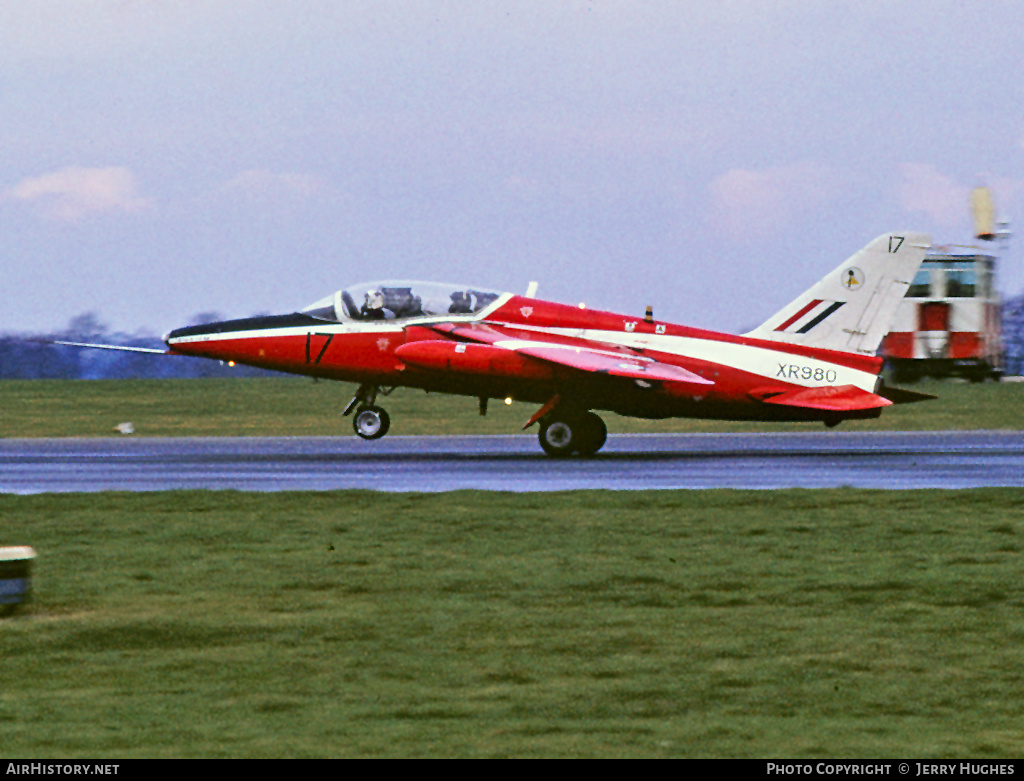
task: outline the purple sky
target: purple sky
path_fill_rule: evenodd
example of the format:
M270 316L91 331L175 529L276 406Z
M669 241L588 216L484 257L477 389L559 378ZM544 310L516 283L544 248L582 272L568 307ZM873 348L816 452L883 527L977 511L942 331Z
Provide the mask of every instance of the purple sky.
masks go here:
M228 317L296 310L347 284L378 278L436 279L520 291L537 279L540 297L642 315L649 303L658 318L735 332L757 324L877 235L893 230L926 230L939 243L970 242L969 191L982 182L992 188L1000 215L1014 221L1024 205L1024 7L1020 2L757 0L686 1L602 0L292 0L281 2L229 0L0 0L0 280L4 293L0 332L54 332L89 310L117 330L162 333L212 309ZM1024 293L1024 264L1013 238L1004 256L1000 286L1004 296Z

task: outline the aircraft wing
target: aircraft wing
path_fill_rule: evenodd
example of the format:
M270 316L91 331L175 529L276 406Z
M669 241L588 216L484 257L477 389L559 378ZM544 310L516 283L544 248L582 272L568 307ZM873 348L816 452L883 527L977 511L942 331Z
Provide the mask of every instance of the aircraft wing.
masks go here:
M606 348L591 344L582 344L577 341L561 341L524 339L494 326L442 324L434 329L464 339L483 343L543 361L583 371L653 382L676 382L694 385L714 385L713 381L704 378L681 367L657 361L630 350Z
M850 385L805 388L789 390L774 388L755 389L749 395L768 404L819 410L839 412L879 408L892 405L891 400Z
M507 349L538 359L584 371L649 381L678 382L699 385L714 385L711 381L680 367L659 362L646 357L623 355L580 346L521 340L508 340L494 343L495 347Z

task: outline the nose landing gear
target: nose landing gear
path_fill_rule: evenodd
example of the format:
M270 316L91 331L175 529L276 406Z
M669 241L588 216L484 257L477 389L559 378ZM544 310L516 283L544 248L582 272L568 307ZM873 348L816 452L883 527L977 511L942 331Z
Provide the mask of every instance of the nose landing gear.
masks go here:
M355 410L355 414L353 418L353 427L356 434L365 440L376 440L386 435L390 427L390 416L384 409L375 405L376 397L379 392L387 396L393 388L383 392L378 386L362 385L344 410L343 415L347 416Z

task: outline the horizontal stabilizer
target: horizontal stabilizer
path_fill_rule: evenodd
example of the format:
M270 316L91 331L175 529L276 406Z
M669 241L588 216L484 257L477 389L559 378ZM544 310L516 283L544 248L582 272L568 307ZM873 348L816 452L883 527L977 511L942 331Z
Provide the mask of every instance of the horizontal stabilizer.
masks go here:
M751 391L751 396L769 404L792 407L837 412L873 409L892 405L893 401L851 385L806 388L791 390L764 388Z

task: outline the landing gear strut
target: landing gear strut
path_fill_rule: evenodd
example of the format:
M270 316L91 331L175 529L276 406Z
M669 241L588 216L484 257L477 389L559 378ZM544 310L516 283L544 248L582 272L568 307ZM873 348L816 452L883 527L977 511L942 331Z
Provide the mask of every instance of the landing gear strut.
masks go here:
M606 442L607 429L602 419L591 411L570 413L556 410L542 418L539 436L540 445L547 454L554 457L566 457L576 453L585 456L591 456L597 453Z
M390 417L386 411L375 405L377 394L388 395L393 388L383 392L378 386L370 385L362 385L344 410L343 415L347 416L355 410L355 414L353 418L353 427L356 434L365 440L373 440L378 439L386 435L390 427Z

